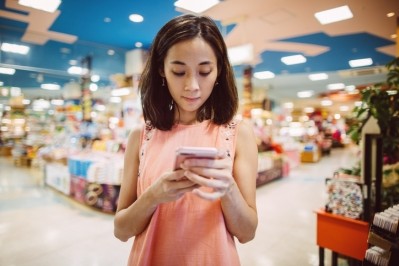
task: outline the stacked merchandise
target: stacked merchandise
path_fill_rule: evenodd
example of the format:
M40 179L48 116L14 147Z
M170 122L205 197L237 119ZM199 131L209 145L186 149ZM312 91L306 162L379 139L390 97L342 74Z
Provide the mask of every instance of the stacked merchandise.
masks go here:
M68 166L70 177L70 196L78 201L82 203L100 210L104 212L109 212L111 213L116 211L117 203L123 171L123 154L102 152L93 152L89 153L84 153L73 155L68 158Z
M384 266L390 266L399 265L399 232L398 228L399 222L399 203L381 212L375 214L370 229L368 240L370 247L366 252L363 265L367 266L371 265Z

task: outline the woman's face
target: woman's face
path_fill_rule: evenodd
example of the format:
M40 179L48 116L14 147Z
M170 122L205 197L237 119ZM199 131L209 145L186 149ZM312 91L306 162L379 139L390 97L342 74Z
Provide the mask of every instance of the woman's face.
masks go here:
M179 120L180 123L191 123L195 122L196 114L197 110L203 105L210 95L215 85L218 71L217 66L217 58L211 46L200 37L178 43L174 45L168 50L164 63L164 73L169 91L173 98L175 106L175 115ZM180 111L177 112L176 108Z

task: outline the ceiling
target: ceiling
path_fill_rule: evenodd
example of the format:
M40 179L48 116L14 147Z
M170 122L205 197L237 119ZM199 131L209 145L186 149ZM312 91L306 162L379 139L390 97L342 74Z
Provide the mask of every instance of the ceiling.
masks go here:
M278 100L297 100L296 92L306 90L315 90L315 99L326 93L326 84L339 82L360 87L386 79L384 65L397 56L396 39L391 36L397 32L397 19L399 12L399 0L352 0L348 1L334 0L325 1L315 0L304 1L289 0L226 0L204 13L216 20L224 36L228 47L251 43L255 53L254 59L234 68L240 85L240 78L244 67L251 65L254 71L272 71L276 76L272 79L263 80L253 79L253 86L269 97ZM108 77L116 73L125 73L125 53L135 48L135 42L141 42L144 50L148 49L156 33L165 22L183 12L175 9L173 0L121 0L115 1L107 0L63 1L56 13L49 13L20 6L17 0L0 0L0 42L24 43L30 47L29 55L22 55L0 52L0 67L12 66L18 70L12 76L0 74L3 85L21 87L25 95L37 95L46 96L52 93L38 89L41 83L57 83L62 86L72 80L78 81L79 77L66 73L72 61L78 64L87 56L92 56L92 73L100 75L99 88L113 86ZM322 25L315 19L314 13L347 4L355 17L340 22ZM281 62L281 56L301 54L307 58L307 63L288 66ZM347 61L368 57L373 58L373 65L366 68L350 69ZM330 76L328 80L310 82L307 74L325 72ZM141 23L132 23L128 18L131 13L141 14L145 20ZM386 17L388 12L397 12L394 17ZM109 55L111 48L115 54Z

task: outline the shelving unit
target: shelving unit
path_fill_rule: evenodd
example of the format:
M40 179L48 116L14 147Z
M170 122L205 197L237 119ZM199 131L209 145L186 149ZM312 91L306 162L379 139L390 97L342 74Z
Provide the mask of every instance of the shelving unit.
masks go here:
M388 208L382 212L377 212L374 216L373 222L371 224L368 236L368 243L369 247L366 251L363 263L364 266L394 266L399 265L399 204Z

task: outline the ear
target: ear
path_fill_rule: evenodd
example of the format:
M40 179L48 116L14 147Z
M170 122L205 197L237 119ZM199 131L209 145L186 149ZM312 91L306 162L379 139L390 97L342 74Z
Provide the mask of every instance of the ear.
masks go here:
M159 71L158 71L161 77L165 78L165 74L163 69L160 68Z

